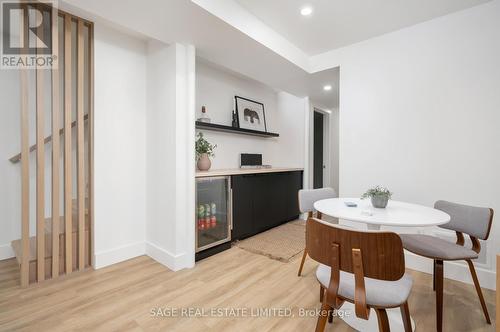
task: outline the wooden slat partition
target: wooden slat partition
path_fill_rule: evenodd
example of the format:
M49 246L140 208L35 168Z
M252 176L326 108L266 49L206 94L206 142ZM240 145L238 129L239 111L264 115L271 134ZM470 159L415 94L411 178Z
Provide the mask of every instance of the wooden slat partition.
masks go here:
M89 255L91 258L91 266L95 265L93 253L94 245L94 193L94 153L93 155L94 149L94 50L93 46L94 34L93 25L89 23L88 27L89 31L88 35L89 41L89 45L88 50L89 54L88 71L89 69L88 82L89 86L88 90L89 96L89 109L88 113L89 117L88 123L89 133L89 142L88 140L89 148L89 177L88 181L89 185L89 203L90 232Z
M83 22L78 19L77 26L77 191L78 213L78 266L80 270L83 270L85 266L84 254L85 242L85 184L84 159L84 49Z
M20 248L21 272L21 286L26 287L31 282L44 280L51 277L56 278L62 273L71 274L75 269L82 270L88 266L90 257L93 265L93 153L94 149L93 132L93 86L94 74L93 23L51 7L52 13L51 39L55 63L49 74L49 69L36 67L34 71L35 90L31 93L29 70L20 70L21 105L20 109L21 147L20 153L9 160L13 162L21 161L21 234L20 247L18 241L14 241L15 248ZM30 238L30 152L36 150L36 237ZM45 195L45 144L52 141L50 194L51 202L51 216L46 226ZM46 4L25 4L20 26L25 42L29 36L28 22L37 11L28 11L28 6L41 6L44 10L44 19L49 17ZM36 143L30 147L30 112L29 107L30 93L35 94L36 136ZM51 134L45 138L45 132L46 108L50 108ZM59 37L59 18L63 19L63 37ZM40 38L37 46L42 47L43 31L39 30L37 34ZM64 178L61 174L61 149L63 153L64 167ZM76 200L74 204L73 181L76 174ZM64 205L64 216L61 218L61 197ZM76 150L72 152L73 142L72 138L76 138ZM76 120L72 122L75 103L76 101ZM51 106L45 106L46 98L51 98ZM72 127L76 127L76 137L72 137ZM88 174L88 198L86 194L86 184ZM73 34L76 21L76 40ZM72 160L76 151L76 164ZM61 180L65 186L61 193ZM76 92L72 89L76 80ZM63 102L63 111L60 105L61 97ZM29 43L24 42L25 48L29 47ZM59 60L64 53L64 62ZM88 144L88 158L85 144ZM88 30L88 49L86 46ZM62 134L64 139L64 146L61 140ZM64 74L62 81L59 74ZM88 120L88 131L85 125ZM87 198L89 206L85 206ZM73 203L77 208L75 213ZM63 42L64 46L59 54ZM36 255L32 256L36 248Z
M36 178L36 210L37 258L37 280L42 282L45 278L45 149L44 145L45 129L44 123L45 119L44 114L44 70L37 67L36 72L36 140L38 147L36 155L36 163L37 167ZM44 47L41 40L43 32L43 29L39 29L40 33L39 32L40 37L37 42L37 47Z
M60 173L59 161L60 151L59 126L59 75L58 64L52 71L52 157L52 278L59 277L59 230L60 208L59 201L60 197L59 193ZM52 42L53 52L56 56L56 62L59 57L59 31L58 27L59 23L59 16L56 8L52 8Z
M65 223L65 268L66 274L72 273L72 167L71 148L72 142L71 138L72 102L72 90L71 86L72 72L71 62L72 57L71 40L72 26L71 17L65 14L64 19L64 75L64 126L65 130L64 137L64 181Z
M29 231L29 183L29 134L28 91L28 75L27 70L20 70L21 94L21 154L22 158L21 167L21 239L22 246L21 261L21 286L24 287L28 286L29 282L29 258L30 254L29 239L30 236ZM27 6L24 6L23 15L23 19L20 23L21 25L20 29L21 30L25 41L28 37L28 30L27 25L23 23L28 21L28 15ZM25 43L25 47L27 47L27 43Z

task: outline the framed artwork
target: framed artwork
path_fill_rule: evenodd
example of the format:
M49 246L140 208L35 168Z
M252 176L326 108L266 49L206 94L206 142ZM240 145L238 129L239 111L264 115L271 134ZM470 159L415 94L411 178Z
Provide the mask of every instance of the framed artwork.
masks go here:
M235 96L236 112L238 118L239 128L248 129L265 132L267 132L266 121L265 117L264 104L243 97Z

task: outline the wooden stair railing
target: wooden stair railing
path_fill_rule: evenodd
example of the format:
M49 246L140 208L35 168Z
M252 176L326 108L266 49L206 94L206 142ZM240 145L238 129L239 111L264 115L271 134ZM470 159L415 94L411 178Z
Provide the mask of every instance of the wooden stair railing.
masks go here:
M9 159L10 162L15 163L19 162L21 159L21 153L18 153L18 154L10 158ZM44 144L46 144L52 141L52 135L48 135L44 140ZM30 146L29 151L30 152L37 150L37 144L34 144ZM64 133L64 128L59 129L59 136L62 136ZM71 128L73 128L77 125L77 121L76 120L71 123ZM88 114L84 114L84 121L88 121Z

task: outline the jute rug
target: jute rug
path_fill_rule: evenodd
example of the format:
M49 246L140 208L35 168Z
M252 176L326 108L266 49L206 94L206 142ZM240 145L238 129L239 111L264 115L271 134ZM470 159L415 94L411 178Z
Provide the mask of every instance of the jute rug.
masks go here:
M305 220L297 220L279 226L244 240L237 242L236 246L247 251L269 257L272 259L287 263L295 256L302 253L305 247Z

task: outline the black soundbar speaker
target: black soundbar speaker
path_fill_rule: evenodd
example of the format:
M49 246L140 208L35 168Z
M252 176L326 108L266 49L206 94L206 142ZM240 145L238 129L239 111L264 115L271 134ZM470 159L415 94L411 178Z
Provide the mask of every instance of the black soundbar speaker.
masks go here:
M240 156L240 167L245 167L262 166L262 154L255 154L241 153Z

